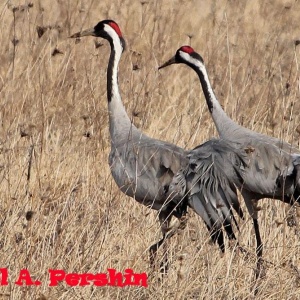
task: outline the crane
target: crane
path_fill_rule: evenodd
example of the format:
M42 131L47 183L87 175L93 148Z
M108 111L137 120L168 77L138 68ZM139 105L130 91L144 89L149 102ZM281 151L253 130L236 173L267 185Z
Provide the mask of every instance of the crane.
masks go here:
M224 241L222 231L223 226L229 238L235 239L232 227L232 221L236 222L232 208L236 210L239 216L243 216L238 200L236 189L223 172L220 162L222 158L219 151L215 151L214 145L218 144L226 146L232 148L226 141L220 140L207 142L210 147L210 156L207 156L207 147L203 150L205 157L201 160L204 166L198 168L197 173L202 179L194 183L203 182L196 192L197 196L192 201L185 195L179 198L175 188L176 179L181 176L174 176L189 167L189 152L173 144L152 138L141 132L131 121L122 102L118 84L118 65L125 47L125 41L119 26L114 20L103 20L93 27L71 35L71 38L78 38L88 36L100 37L107 40L110 45L110 53L107 71L107 96L109 120L109 129L111 141L111 150L109 156L109 164L113 178L121 191L128 196L132 197L138 202L159 212L158 214L163 238L150 247L150 261L152 266L158 249L166 239L172 236L174 232L170 227L170 221L173 216L179 219L184 223L184 217L188 206L192 207L198 215L202 217L210 233L211 239L219 245L220 249L224 252ZM233 160L242 161L238 154L236 155L229 154ZM198 149L201 153L201 145Z
M178 49L173 57L159 67L161 69L171 65L183 63L193 69L198 75L208 108L219 134L220 138L230 143L234 143L248 157L245 160L246 164L241 166L238 171L238 175L233 182L241 192L246 204L248 210L253 220L254 229L256 238L256 249L257 259L256 278L259 278L262 268L262 262L263 244L261 239L258 221L258 216L257 201L263 198L268 198L277 199L290 204L296 201L299 202L300 190L300 157L299 150L295 148L291 145L279 139L255 132L240 125L235 122L225 113L216 96L210 82L203 58L191 46L183 46ZM195 159L198 155L196 150L193 154Z

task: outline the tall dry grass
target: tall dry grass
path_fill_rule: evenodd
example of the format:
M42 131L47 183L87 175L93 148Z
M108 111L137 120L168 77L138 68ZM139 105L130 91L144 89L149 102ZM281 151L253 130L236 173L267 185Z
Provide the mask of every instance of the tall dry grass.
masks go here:
M102 19L111 18L119 23L127 42L127 48L120 65L120 85L125 106L134 123L150 136L175 143L189 149L217 134L209 114L196 75L185 66L173 66L158 73L157 66L173 55L178 47L190 43L204 58L216 93L225 109L233 119L249 128L281 138L298 146L300 133L299 112L299 46L295 47L295 40L300 39L299 22L300 4L296 1L139 1L60 1L24 1L3 1L0 5L1 38L0 51L0 169L1 248L0 267L8 267L10 274L10 284L0 288L2 299L249 299L253 295L251 290L255 264L255 241L250 218L240 223L239 241L251 254L245 256L230 249L222 256L216 246L210 244L208 234L200 218L191 213L186 230L172 239L170 250L172 264L169 274L162 282L158 280L159 274L151 271L148 262L148 247L161 237L156 214L119 192L111 177L107 162L109 143L106 97L106 68L110 48L105 41L91 38L82 39L78 45L67 37L72 33L92 26ZM299 228L288 228L285 221L286 211L284 204L270 200L263 200L260 219L266 264L266 276L261 281L257 299L300 299ZM67 272L105 272L108 267L122 271L127 268L149 273L149 288L126 287L122 289L113 287L71 287L61 284L57 287L48 287L48 269L63 269ZM13 284L22 268L27 268L34 278L43 281L41 286L20 287Z

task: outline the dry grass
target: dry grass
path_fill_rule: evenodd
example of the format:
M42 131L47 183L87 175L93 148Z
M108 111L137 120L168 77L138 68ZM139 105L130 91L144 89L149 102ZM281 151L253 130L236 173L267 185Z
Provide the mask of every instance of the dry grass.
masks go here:
M109 146L106 100L106 70L109 48L106 42L88 37L77 44L67 38L71 33L94 25L102 19L111 18L118 22L122 29L128 45L120 66L120 85L125 105L135 124L149 135L190 148L217 134L206 107L196 75L185 66L173 66L158 73L157 66L173 55L179 46L190 43L204 57L217 95L229 115L240 123L257 131L280 137L298 146L300 133L299 48L293 42L300 38L299 23L300 4L296 1L161 1L92 1L19 1L0 3L1 40L0 49L0 142L1 248L0 267L9 267L11 284L0 291L3 299L248 299L252 297L251 291L254 263L254 235L249 217L241 224L240 243L253 254L246 257L229 249L222 257L217 247L208 243L208 235L200 219L192 213L184 233L173 238L170 249L172 264L168 277L160 284L157 273L151 273L148 263L148 247L160 237L156 215L119 192L111 177L107 161ZM277 201L263 200L260 221L263 239L265 243L264 258L273 264L266 264L266 277L262 280L257 299L298 299L300 291L300 276L297 268L300 264L299 233L285 224L285 206ZM68 272L105 272L107 268L115 268L121 271L127 268L149 273L149 288L81 287L69 287L63 284L56 287L48 287L48 269L61 268ZM28 268L33 277L44 282L38 287L20 287L13 284L21 268Z

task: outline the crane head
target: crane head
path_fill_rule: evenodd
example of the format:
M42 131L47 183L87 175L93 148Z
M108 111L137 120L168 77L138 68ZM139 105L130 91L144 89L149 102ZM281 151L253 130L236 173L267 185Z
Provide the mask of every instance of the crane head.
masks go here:
M116 22L112 20L102 20L104 21L100 21L97 25L93 27L74 34L69 37L72 38L78 38L86 36L91 36L100 37L108 40L111 42L114 40L119 40L121 44L123 49L125 49L125 41L122 35L120 28Z
M174 56L159 67L158 69L161 69L173 64L183 63L187 64L191 64L192 63L192 59L196 59L201 61L202 63L203 61L203 60L199 54L195 52L193 48L189 46L185 45L185 46L180 47L176 52L175 56Z

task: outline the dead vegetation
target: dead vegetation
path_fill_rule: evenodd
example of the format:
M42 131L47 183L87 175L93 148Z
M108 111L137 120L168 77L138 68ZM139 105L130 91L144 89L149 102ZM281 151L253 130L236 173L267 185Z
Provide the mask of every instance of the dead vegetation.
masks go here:
M0 295L5 299L140 299L251 299L253 272L255 266L254 239L250 217L240 224L239 243L249 250L248 255L232 251L232 247L222 256L216 246L210 244L207 232L200 219L191 212L186 231L172 239L171 248L172 267L168 276L163 282L158 280L159 275L148 268L148 247L160 237L156 214L120 193L111 177L107 162L109 147L106 102L106 70L109 46L101 40L91 38L76 42L67 38L70 34L91 26L106 18L114 19L120 25L127 43L127 49L121 62L119 79L124 103L135 124L151 136L191 148L217 134L208 112L196 75L185 66L173 66L161 72L157 72L158 65L173 55L176 49L183 44L191 44L204 58L214 87L221 103L231 117L249 128L281 138L298 146L300 133L299 28L300 5L298 1L162 1L49 1L8 1L0 5L1 38L0 51L0 228L1 268L9 267L10 285L1 287ZM261 281L257 299L298 299L300 291L299 228L289 228L285 221L287 214L284 204L268 200L262 200L260 218L262 237L265 243L266 276ZM67 272L90 273L105 272L107 268L115 268L121 271L127 268L149 273L149 288L135 287L70 287L62 284L57 287L48 287L48 269L63 269ZM13 284L22 268L28 269L34 279L42 281L41 286L21 287Z

